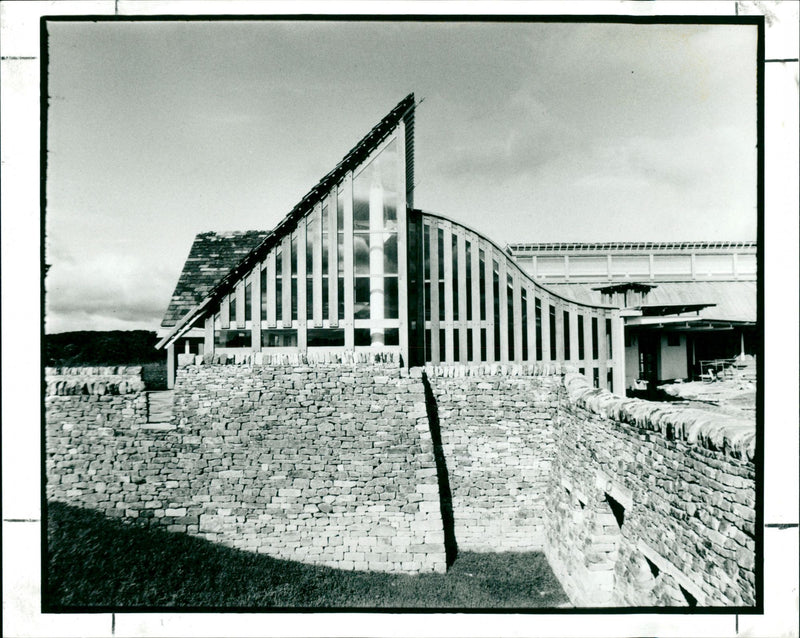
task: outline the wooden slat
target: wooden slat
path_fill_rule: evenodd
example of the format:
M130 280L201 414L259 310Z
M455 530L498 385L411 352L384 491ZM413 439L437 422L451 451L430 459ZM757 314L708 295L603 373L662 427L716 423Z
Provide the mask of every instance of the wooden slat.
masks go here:
M337 217L337 189L333 188L329 196L328 203L328 284L329 309L328 316L331 327L338 327L338 240Z
M309 319L307 311L306 264L307 227L305 223L299 223L297 231L297 308L298 338L297 342L299 350L305 350L307 347L307 323Z
M600 386L601 388L608 389L607 371L608 369L607 361L608 361L607 355L608 351L607 339L605 329L605 315L599 312L598 317L598 330L599 352L599 366Z
M430 254L429 258L430 262L430 298L431 354L431 359L433 363L440 363L439 350L439 304L445 301L439 299L439 288L438 281L439 277L438 266L438 227L436 223L432 221L430 225L430 244L429 248Z
M502 253L499 257L499 297L500 343L500 362L506 362L509 360L508 353L508 323L507 272L506 258Z
M312 239L312 247L313 253L312 257L313 275L312 289L313 295L312 318L314 327L322 327L323 316L322 297L322 204L317 204L311 213L316 220L315 226L316 230L315 235Z
M274 247L268 254L266 263L267 267L267 289L266 302L267 314L266 318L268 327L272 328L276 327L276 300L275 296L276 284L276 255Z
M205 319L204 346L204 355L213 357L215 348L214 341L214 315L207 315Z
M225 330L230 329L230 295L226 295L222 298L220 308L220 329Z
M291 326L291 253L291 237L288 233L282 240L282 265L281 263L283 285L282 296L282 315L283 327L287 328Z
M468 338L467 329L467 296L466 292L467 288L466 284L467 280L466 263L466 250L465 239L463 231L459 230L457 234L458 278L459 287L458 294L458 313L459 319L457 323L459 330L459 361L464 362L468 360L467 353L468 355L467 342Z
M246 281L243 279L237 283L235 290L236 318L237 328L241 329L246 327L245 316L245 302L246 298L245 291Z
M348 172L342 184L344 191L344 213L343 217L344 231L344 314L345 348L352 350L354 346L354 296L353 249L353 183L352 173Z
M555 308L555 331L556 353L556 360L560 362L564 362L564 344L563 340L564 328L562 308L561 304L558 302L553 304Z
M472 319L473 357L475 361L480 361L480 283L479 270L480 266L479 259L479 251L478 238L471 234L471 238L472 302Z
M521 282L519 276L514 275L513 295L513 318L514 340L514 361L519 362L523 361L522 350L522 335L523 331L522 316L521 293Z
M453 334L453 264L451 230L450 226L443 226L444 239L443 243L444 267L444 277L445 297L444 301L445 313L444 319L445 339L445 361L449 363L454 361Z
M493 249L489 244L484 244L485 262L485 297L486 327L486 358L487 362L494 362L494 310L493 287Z
M593 344L591 330L591 313L587 311L584 315L584 358L581 364L587 371L589 371L593 365L592 358L592 350ZM591 379L591 373L587 372L587 376Z
M569 311L569 324L570 336L569 340L570 344L570 360L574 362L578 360L578 347L577 324L577 312L575 307L564 308Z
M251 325L251 347L254 352L260 351L261 347L261 264L258 264L252 273L250 278L251 284L251 314L252 318Z
M407 290L408 272L407 257L408 259L406 191L405 123L400 121L397 131L397 197L396 201L398 262L398 306L399 328L399 346L403 362L407 367L409 360L409 315Z
M613 389L615 393L621 396L625 396L625 358L624 335L624 321L619 315L619 311L612 311L612 337L613 359Z
M550 349L550 336L551 330L549 313L550 297L545 295L541 297L541 317L542 339L542 361L553 361Z

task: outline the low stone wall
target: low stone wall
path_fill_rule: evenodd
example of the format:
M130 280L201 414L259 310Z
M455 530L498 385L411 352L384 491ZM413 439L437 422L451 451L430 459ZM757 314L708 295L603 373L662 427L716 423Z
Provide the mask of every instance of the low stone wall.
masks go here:
M545 541L546 497L550 487L555 444L553 416L557 408L560 379L553 366L509 365L490 364L465 366L429 366L424 369L435 400L452 498L455 537L459 549L485 552L542 550Z
M141 393L124 395L130 405L117 404L122 397L93 395L47 396L48 497L147 524L156 524L227 545L283 558L349 569L409 572L445 571L445 557L436 473L421 378L414 378L390 361L377 363L294 365L193 365L179 368L176 383L173 429L147 429L145 396ZM112 422L104 405L118 416Z
M666 605L754 605L755 431L752 423L713 413L620 397L593 388L583 376L569 373L565 378L565 393L558 412L554 484L548 500L549 522L546 552L550 563L575 605L661 606Z
M137 369L48 370L46 376L47 498L256 552L340 568L406 572L443 571L456 543L461 550L502 551L542 550L576 606L751 605L755 603L755 429L752 423L719 414L620 397L593 388L583 376L551 367L503 365L430 367L405 371L388 355L351 361L281 357L242 359L238 364L208 363L188 357L177 372L174 420L168 427L147 425L147 402Z
M46 396L91 395L103 396L108 394L121 395L143 392L145 387L142 377L142 366L111 366L109 367L45 367Z

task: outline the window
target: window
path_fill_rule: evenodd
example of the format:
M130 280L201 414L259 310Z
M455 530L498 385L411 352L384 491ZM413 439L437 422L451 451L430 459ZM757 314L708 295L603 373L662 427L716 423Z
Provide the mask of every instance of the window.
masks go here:
M549 324L550 330L549 334L550 346L550 358L553 362L557 360L557 347L556 324L555 320L556 316L556 311L555 306L551 305L549 307Z
M340 347L344 346L345 338L343 329L309 329L307 333L307 343L308 347Z
M297 347L297 330L291 329L274 329L270 330L261 330L261 344L263 348L278 347Z
M267 283L268 283L267 270L262 268L260 275L261 279L261 303L260 316L262 321L267 321L267 302L268 298Z
M231 293L228 298L229 316L229 321L234 324L237 320L236 309L236 293Z
M460 359L460 338L458 329L453 329L453 361L457 363Z
M398 318L398 260L397 205L399 196L397 190L397 141L392 139L384 149L355 175L353 181L353 232L355 304L355 318ZM371 307L372 302L379 306Z
M597 360L599 357L598 329L598 317L592 317L591 329L592 331L592 356L593 360Z
M252 321L252 283L247 283L245 287L245 321Z
M452 269L452 293L453 315L453 321L459 321L459 289L458 258L458 248L457 237L454 233L451 237Z
M344 191L340 183L337 193L337 214L336 218L337 230L337 271L336 275L338 280L337 291L337 298L338 304L337 315L339 320L344 320L344 220L344 203L345 205Z
M528 340L528 315L527 292L526 288L521 288L521 310L522 332L522 360L527 361L529 357L528 349L529 345Z
M440 362L446 361L446 351L445 330L440 328L439 333L439 356Z
M282 247L279 246L276 251L276 277L275 294L276 316L278 320L282 320L283 312L283 285L283 254Z
M219 330L215 331L215 347L220 348L249 348L251 345L251 330L245 330L229 329L227 330Z
M296 232L293 232L291 238L290 250L291 272L291 319L296 320L298 316L298 284L297 280L298 272L298 236Z
M423 268L424 290L424 317L426 321L430 321L431 317L431 303L430 299L431 291L431 285L430 281L431 277L430 268L430 225L423 225ZM426 354L426 361L431 359Z
M426 328L425 333L425 361L429 363L432 359L431 346L431 330Z
M444 285L444 233L442 228L437 228L437 245L438 253L437 257L438 275L438 290L439 320L444 322L445 318Z
M485 261L485 255L484 250L480 249L479 252L479 284L480 306L480 320L485 321L487 316L485 295L486 295Z
M584 324L584 318L581 314L577 316L578 338L578 359L583 360L585 356L585 347Z
M500 361L501 357L500 332L500 323L499 276L499 266L498 262L493 260L492 264L493 268L492 273L493 297L494 341L494 361Z
M473 330L473 328L467 328L467 361L473 361L474 359Z
M535 298L535 337L536 357L537 361L541 361L543 358L542 325L542 314L541 301L539 298Z
M613 358L612 335L612 328L611 319L607 318L605 321L606 341L607 345L607 357L609 360Z
M512 275L507 275L507 321L508 343L508 361L515 361L514 316L514 285Z
M570 316L568 311L563 311L563 332L564 352L564 356L565 360L571 359L570 344Z
M466 319L470 322L472 319L472 305L473 301L472 290L472 269L471 246L471 242L467 240L465 243L465 281L466 303Z

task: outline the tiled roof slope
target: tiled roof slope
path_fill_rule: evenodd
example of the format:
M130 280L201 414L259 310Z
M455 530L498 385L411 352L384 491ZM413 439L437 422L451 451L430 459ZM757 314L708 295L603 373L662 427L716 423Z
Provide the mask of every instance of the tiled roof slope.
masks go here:
M402 119L413 126L414 93L410 93L402 100L350 150L338 164L315 185L271 231L265 234L261 241L229 268L205 294L198 296L198 301L190 306L190 310L182 315L202 313L199 304L208 299L218 297L224 294L274 246L319 200L351 170L355 169L388 135ZM186 326L176 326L179 320L171 324L176 328L156 346L161 348L176 337ZM195 321L193 316L186 319L189 323Z
M649 305L690 304L707 303L716 305L700 310L700 316L706 319L724 321L742 321L755 322L757 318L757 283L749 281L692 281L688 282L651 282L656 286L648 293L645 304ZM601 304L601 293L591 289L598 287L599 283L557 283L551 284L543 283L544 287L579 302L593 304Z
M195 238L161 324L162 327L172 327L188 312L203 299L208 292L244 257L264 240L269 233L265 231L242 231L221 233L209 232L198 234Z

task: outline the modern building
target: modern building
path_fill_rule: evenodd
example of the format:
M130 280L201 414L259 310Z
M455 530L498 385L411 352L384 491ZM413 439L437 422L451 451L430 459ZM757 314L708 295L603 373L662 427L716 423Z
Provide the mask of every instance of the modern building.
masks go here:
M702 362L718 361L757 352L757 275L756 242L728 242L523 243L510 245L508 251L522 268L547 288L570 299L590 304L609 304L621 308L625 323L625 387L632 388L638 379L655 383L675 379L696 378L704 372Z
M414 97L412 93L393 108L336 166L315 185L271 232L197 235L162 324L160 347L168 348L169 378L173 378L177 352L241 354L257 352L330 353L391 351L399 353L405 365L432 363L567 361L584 371L600 388L624 389L623 326L620 309L600 303L576 300L537 282L508 252L488 238L451 219L414 208Z

